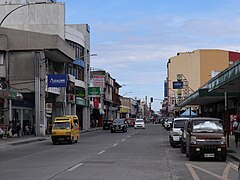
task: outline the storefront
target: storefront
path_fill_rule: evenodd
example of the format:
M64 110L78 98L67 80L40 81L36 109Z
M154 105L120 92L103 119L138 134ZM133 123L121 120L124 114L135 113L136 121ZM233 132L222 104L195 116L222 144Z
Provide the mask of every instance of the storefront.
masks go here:
M26 127L28 127L31 133L34 134L35 126L34 109L34 102L32 101L19 101L13 100L12 103L12 122L15 123L20 122L22 131L23 131L24 134L26 130Z

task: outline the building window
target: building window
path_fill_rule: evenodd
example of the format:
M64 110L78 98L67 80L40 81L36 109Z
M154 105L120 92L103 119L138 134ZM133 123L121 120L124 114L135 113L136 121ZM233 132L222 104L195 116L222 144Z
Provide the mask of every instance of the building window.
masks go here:
M0 53L0 65L3 65L4 63L4 54L2 53Z

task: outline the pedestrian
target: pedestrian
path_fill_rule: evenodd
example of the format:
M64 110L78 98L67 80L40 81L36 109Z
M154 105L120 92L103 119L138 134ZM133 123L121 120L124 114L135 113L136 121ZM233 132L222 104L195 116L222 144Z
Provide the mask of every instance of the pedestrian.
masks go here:
M16 132L18 137L20 136L20 132L21 128L20 122L17 122L16 128Z
M234 130L235 140L236 147L238 147L239 136L240 130L239 119L236 119L236 121L234 121L233 126Z

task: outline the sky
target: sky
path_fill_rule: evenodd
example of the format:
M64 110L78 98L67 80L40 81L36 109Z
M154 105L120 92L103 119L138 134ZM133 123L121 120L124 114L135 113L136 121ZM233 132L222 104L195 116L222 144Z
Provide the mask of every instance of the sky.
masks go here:
M155 101L150 105L154 111L159 111L162 100L164 96L164 81L167 75L167 63L169 58L177 55L178 52L186 52L198 49L220 49L232 51L240 51L240 0L59 0L56 2L65 2L65 18L66 24L89 24L91 30L90 39L91 37L90 50L90 54L97 54L97 56L91 57L91 67L106 70L119 84L124 85L120 90L120 95L126 94L126 97L136 98L144 100L147 95L148 103L151 96Z

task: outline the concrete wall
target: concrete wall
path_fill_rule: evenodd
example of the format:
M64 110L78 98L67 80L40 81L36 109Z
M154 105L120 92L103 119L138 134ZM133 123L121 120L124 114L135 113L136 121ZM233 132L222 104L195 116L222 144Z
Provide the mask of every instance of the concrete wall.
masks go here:
M169 92L169 96L173 96L174 95L174 91L176 92L178 90L174 90L173 89L173 81L177 81L177 74L183 74L189 83L189 88L190 86L193 90L197 90L200 86L200 55L199 51L194 51L192 52L180 53L176 56L170 58L170 62L168 65L168 72L169 70L168 78L169 82L168 80L170 90Z
M39 32L49 34L56 34L60 36L61 38L65 39L64 33L65 31L65 8L64 3L48 3L44 4L36 4L25 6L22 7L11 13L4 21L2 25L2 27L6 27L16 29L26 30L35 32ZM20 6L18 3L18 5L14 4L0 4L0 18L1 20L11 11L16 8Z
M228 51L220 50L201 50L200 53L200 86L204 85L207 82L211 79L211 71L222 71L228 67L229 67L229 53Z

